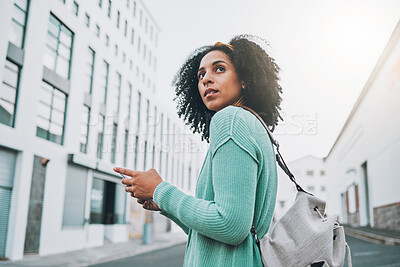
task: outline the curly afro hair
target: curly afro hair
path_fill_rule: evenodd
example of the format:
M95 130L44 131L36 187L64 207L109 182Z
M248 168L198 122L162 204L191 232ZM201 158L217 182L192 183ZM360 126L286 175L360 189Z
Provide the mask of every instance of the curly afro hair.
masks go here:
M268 44L265 40L260 37L252 35L237 35L231 40L228 45L218 43L212 46L204 46L195 50L190 55L174 77L172 84L175 88L176 95L173 100L177 103L178 115L180 118L184 115L184 121L193 129L193 133L197 132L201 134L201 139L206 140L209 144L209 127L211 119L216 112L208 109L203 102L198 89L198 79L197 75L199 66L202 59L207 53L216 50L220 50L226 54L233 64L240 80L244 82L246 88L242 90L243 98L243 104L255 110L263 119L272 131L278 123L278 119L282 119L279 112L280 108L282 88L278 83L279 79L278 75L279 69L273 58L269 56L259 43Z

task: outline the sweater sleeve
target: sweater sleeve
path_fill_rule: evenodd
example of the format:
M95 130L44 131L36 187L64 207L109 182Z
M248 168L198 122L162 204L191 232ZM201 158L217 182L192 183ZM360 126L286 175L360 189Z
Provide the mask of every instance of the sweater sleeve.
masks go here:
M163 209L160 213L160 214L165 216L166 217L170 219L174 222L187 234L189 233L189 228L179 220L175 217L172 215L168 213L164 210Z
M209 201L193 197L184 193L174 186L165 181L159 184L155 190L153 199L159 207L176 218L186 226L204 235L216 240L232 245L237 245L241 243L250 232L254 211L255 193L257 181L257 172L258 168L257 163L250 154L241 147L233 137L229 137L215 152L212 161L212 177L215 196L213 201Z

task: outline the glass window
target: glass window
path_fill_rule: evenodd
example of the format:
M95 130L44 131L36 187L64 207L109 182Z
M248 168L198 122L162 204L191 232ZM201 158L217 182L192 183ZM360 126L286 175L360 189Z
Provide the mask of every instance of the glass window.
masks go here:
M134 30L132 27L131 32L131 43L133 46L134 42Z
M120 11L117 11L117 18L116 25L118 29L120 26Z
M108 84L109 76L109 64L105 61L103 61L103 63L101 73L101 77L100 92L99 94L101 99L106 103L107 99Z
M98 3L98 4L101 9L102 5L102 0L99 0Z
M146 140L144 143L144 157L143 168L146 172L147 168L147 146L148 144Z
M39 109L36 118L37 129L36 134L37 136L56 143L61 144L63 143L64 126L65 116L66 107L67 95L61 91L43 81L42 82L39 99Z
M63 226L83 226L85 222L85 207L86 197L87 175L87 169L76 165L69 164L67 170L67 175L65 187L65 194L63 216Z
M109 45L109 37L106 33L105 38L105 43L108 48Z
M141 9L139 15L140 13L139 17L140 15L139 20L139 24L142 25L142 23L143 13Z
M93 224L101 224L103 221L104 214L105 192L105 182L106 181L95 178L93 178L91 193L90 202L90 223Z
M127 28L128 30L127 20L125 20L124 25L124 36L127 37Z
M140 52L141 43L141 39L139 36L138 38L138 52Z
M58 20L52 15L50 17L48 29L47 41L43 63L46 67L55 72L62 77L69 80L69 75L71 59L72 47L73 33L68 29Z
M99 37L100 37L100 26L96 24L96 36Z
M115 44L115 55L118 56L118 46L119 45Z
M97 128L97 158L102 159L103 155L103 148L104 134L105 122L105 118L103 115L99 115L98 120L98 122L96 126Z
M125 140L124 147L124 166L127 166L127 161L129 146L129 131L127 130L125 130L125 138L124 142Z
M11 27L11 31L9 35L9 41L15 45L16 46L22 49L23 47L25 31L27 17L27 13L29 1L27 0L17 0L19 1L14 1L14 3L12 13Z
M321 191L324 192L326 191L326 187L325 186L321 186Z
M116 158L117 146L117 134L118 124L114 123L113 126L112 140L111 149L111 162L114 163L115 163Z
M18 85L20 70L19 66L6 59L4 69L2 86L0 89L0 123L13 127L14 127L15 116L17 100Z
M145 21L145 32L147 35L148 31L148 18L146 18Z
M125 188L124 186L119 184L115 184L115 191L114 210L114 224L122 224L126 223L125 216L126 218L126 195Z
M140 117L141 107L141 92L138 92L138 110L137 115L138 113L137 122L137 127L139 130L140 126L140 119L141 115Z
M321 170L320 173L321 176L324 176L325 175L325 171L323 170Z
M113 1L109 0L108 3L108 7L107 16L110 17L111 17L112 2Z
M73 12L77 17L79 14L79 5L75 0L73 3Z
M138 162L138 158L139 142L139 138L137 135L135 138L135 152L134 165L134 169L136 170L138 166L137 167Z
M120 75L117 71L116 76L116 81L115 88L112 92L112 102L111 106L112 110L111 111L113 115L118 115L119 113L120 100L121 88L121 73Z
M306 176L313 176L314 174L313 170L307 170L306 174L308 175Z
M135 18L136 14L136 1L134 1L133 6L133 15Z
M95 52L89 47L87 51L87 60L85 66L85 78L84 80L83 91L90 94L92 93L93 83L94 66L95 58Z
M313 192L314 190L314 186L307 186L307 191Z
M85 23L87 27L90 27L90 17L86 12L85 14Z
M148 134L149 126L150 108L150 103L148 98L146 101L146 134Z
M80 144L80 152L85 153L89 152L88 151L88 141L89 133L90 113L90 109L88 106L84 105L83 106L81 112L81 125Z

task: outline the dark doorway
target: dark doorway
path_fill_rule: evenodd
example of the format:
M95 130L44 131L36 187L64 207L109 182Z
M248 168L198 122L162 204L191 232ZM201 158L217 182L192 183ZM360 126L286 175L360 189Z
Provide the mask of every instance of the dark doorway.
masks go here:
M365 205L367 222L367 226L371 226L370 220L370 216L369 193L368 176L367 165L367 161L361 165L363 173L363 179L365 191Z

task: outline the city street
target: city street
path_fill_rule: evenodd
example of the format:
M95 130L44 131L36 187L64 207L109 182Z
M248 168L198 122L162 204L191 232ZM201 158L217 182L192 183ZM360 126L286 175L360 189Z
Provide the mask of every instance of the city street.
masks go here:
M352 262L354 267L393 267L400 266L400 246L389 246L379 245L349 236L346 236L346 240L350 246L352 255ZM127 267L146 267L155 266L178 267L183 265L183 261L185 246L185 244L154 252L140 255L100 264L92 265L94 267L110 267L114 266Z
M92 265L94 267L112 267L116 266L123 267L150 267L157 266L170 267L174 267L183 266L183 261L186 244L187 243L175 246L165 249L136 256L121 259L100 264Z
M347 235L346 239L351 249L352 258L353 266L358 267L396 267L400 266L400 246L388 246L376 244L352 237Z

